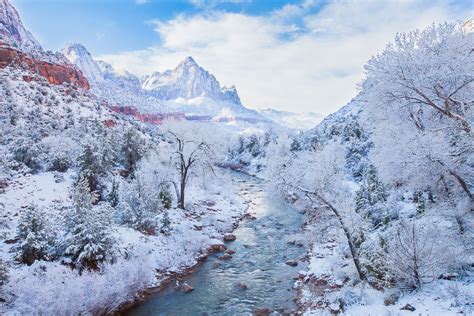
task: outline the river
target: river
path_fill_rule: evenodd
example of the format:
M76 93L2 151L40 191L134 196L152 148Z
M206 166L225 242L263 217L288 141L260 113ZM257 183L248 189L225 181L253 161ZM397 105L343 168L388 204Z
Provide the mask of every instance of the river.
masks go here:
M287 260L297 260L305 256L305 248L301 243L301 227L305 217L290 205L275 201L266 190L263 181L246 175L237 174L235 180L238 184L242 195L249 203L253 219L245 219L234 232L237 240L226 243L227 248L235 251L231 260L219 260L220 253L210 255L204 263L196 268L195 272L184 279L195 290L189 293L184 293L175 289L175 280L161 291L151 296L139 305L128 311L126 315L220 315L249 314L260 308L270 308L276 311L288 312L297 309L294 300L296 293L292 288L294 280L300 270L305 270L305 264L299 260L297 267L286 265ZM296 240L295 246L287 243L291 240Z

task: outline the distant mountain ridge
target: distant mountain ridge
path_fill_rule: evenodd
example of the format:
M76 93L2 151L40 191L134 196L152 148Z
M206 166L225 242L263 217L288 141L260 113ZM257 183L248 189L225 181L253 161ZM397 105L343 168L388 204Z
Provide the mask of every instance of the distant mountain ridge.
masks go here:
M197 64L195 60L189 56L179 64L176 68L162 72L155 72L141 78L129 73L117 73L110 64L103 61L95 60L85 47L80 44L69 44L62 51L63 55L80 69L90 81L93 93L106 100L113 106L134 107L142 113L182 113L194 120L211 120L223 122L242 121L253 123L272 121L257 112L243 106L235 86L229 87L222 87L215 77Z
M322 121L325 115L318 113L310 112L302 113L298 113L286 111L281 111L269 108L265 109L258 110L260 114L270 119L283 126L294 129L301 130L307 130L312 128Z

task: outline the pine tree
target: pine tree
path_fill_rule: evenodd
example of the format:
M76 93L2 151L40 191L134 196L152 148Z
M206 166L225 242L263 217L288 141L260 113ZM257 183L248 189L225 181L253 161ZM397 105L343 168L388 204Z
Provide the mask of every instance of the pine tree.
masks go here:
M384 215L381 209L381 204L387 200L387 194L385 186L378 178L376 169L373 165L369 165L364 175L359 189L356 193L355 201L356 205L356 212L360 213L372 220L374 226L380 223L384 219Z
M118 189L118 185L114 178L112 183L112 187L110 192L107 198L108 201L113 208L117 207L117 206L119 202Z
M129 183L121 186L120 199L117 212L120 223L129 225L135 229L143 233L152 235L155 234L158 226L157 220L157 216L162 212L163 206L159 197L149 184L143 182L143 179L139 178L135 178Z
M161 222L160 232L165 235L169 235L172 229L171 226L171 220L170 222L168 211L165 210L162 217Z
M169 192L169 187L162 187L159 193L159 197L165 209L170 209L172 205L172 199L170 191Z
M17 250L17 255L16 257L19 262L29 265L33 264L37 260L49 260L53 237L46 215L43 211L39 209L36 206L32 205L25 209L20 219L17 230L17 237L20 242L20 244Z
M101 169L100 166L100 157L98 157L96 150L95 151L91 145L85 145L81 154L78 158L78 162L79 170L80 177L84 177L87 181L87 184L90 192L98 191L98 177Z
M0 261L0 287L4 285L8 280L8 271L5 263L1 258Z
M124 164L128 172L128 173L132 175L136 167L137 162L142 158L145 152L145 141L141 135L133 128L129 128L125 133L123 140L122 151Z
M80 272L84 268L88 268L97 269L99 263L105 260L113 242L111 235L110 224L110 218L107 207L100 205L93 207L98 198L96 192L90 192L87 178L81 176L72 193L73 205L65 215L65 222L68 235L66 242L66 249L64 254L71 257L74 264L78 267Z

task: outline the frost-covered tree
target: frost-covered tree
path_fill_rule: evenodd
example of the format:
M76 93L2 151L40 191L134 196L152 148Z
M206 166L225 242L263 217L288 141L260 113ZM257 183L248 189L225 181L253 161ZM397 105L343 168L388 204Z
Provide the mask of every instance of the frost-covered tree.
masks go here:
M216 156L209 138L210 134L205 132L202 127L193 123L181 123L168 124L166 128L166 137L173 147L171 155L171 162L178 172L177 177L179 178L174 182L178 190L178 207L184 210L185 206L186 189L190 178L198 170L205 172L214 172L213 168L214 160Z
M0 287L2 287L8 280L8 270L5 261L4 262L1 258L0 260Z
M125 132L122 139L122 159L123 163L129 174L133 174L136 168L138 161L142 158L145 153L146 149L146 142L143 136L134 128L130 127Z
M376 126L375 137L383 138L389 149L391 140L399 145L392 148L395 154L391 157L391 153L381 153L386 161L397 160L399 165L416 164L419 169L418 188L424 190L428 179L434 182L445 182L444 189L452 190L450 182L456 183L459 189L474 203L474 197L472 185L474 179L471 170L474 165L472 158L474 152L472 124L474 113L474 60L472 56L472 43L474 39L474 33L466 31L457 24L442 24L437 26L433 25L425 30L396 35L395 43L388 45L383 52L370 60L366 67L366 79L362 86L367 102L366 111L373 121L390 119L393 126ZM407 120L413 127L413 131L406 125Z
M110 192L107 197L107 200L113 208L117 207L117 206L119 202L119 186L116 180L114 178L112 181L112 187Z
M339 153L344 149L336 143L331 143L326 146L324 150L314 152L308 151L301 152L293 159L285 163L280 169L280 173L276 175L274 181L279 183L280 187L286 188L286 192L295 191L306 196L317 210L321 212L326 212L334 217L342 230L349 249L350 254L360 280L367 280L367 274L361 263L358 247L355 241L356 237L352 233L359 230L362 226L357 223L357 214L351 201L352 195L348 188L344 188L344 161ZM355 225L351 228L350 224Z
M79 172L80 178L86 179L90 192L94 192L99 191L99 181L98 179L101 172L100 156L98 152L95 148L90 145L84 145L82 152L78 158L77 163L79 168ZM97 202L98 198L94 201Z
M29 265L33 264L37 260L47 260L51 259L53 242L53 234L45 212L41 209L34 205L31 205L22 212L17 229L17 237L20 243L16 251L16 257L19 262Z
M165 235L169 235L172 229L171 225L171 221L167 210L165 210L162 215L162 217L160 223L160 232Z
M155 179L151 179L147 178L142 175L136 175L135 178L128 182L123 183L120 188L120 199L117 208L116 216L121 224L126 224L146 234L155 234L158 226L158 215L161 214L164 208L159 194L160 190L159 183L155 182Z
M453 239L447 238L444 233L440 230L425 224L412 220L410 221L403 221L397 226L392 238L388 240L387 266L398 284L403 287L412 288L420 288L426 282L434 279L451 267L460 261L462 256L459 252L460 249L453 243Z
M363 176L358 190L355 197L356 211L371 219L373 226L380 224L383 220L387 220L386 207L383 203L387 201L387 191L384 184L379 180L375 166L369 165Z
M74 188L72 192L72 200L73 204L64 215L66 229L67 233L65 241L66 248L64 254L72 259L73 264L78 267L80 272L85 268L98 269L98 264L106 260L111 248L113 241L111 234L111 229L110 212L106 204L101 204L94 206L98 198L96 193L90 191L89 184L87 178L81 176Z
M463 30L459 25L446 23L437 26L433 25L422 31L418 30L397 35L393 44L388 45L384 51L370 60L366 66L367 80L365 87L373 89L374 84L385 100L391 103L400 101L406 106L411 108L411 116L418 128L423 129L424 124L420 120L419 111L425 109L446 118L452 123L451 127L457 127L469 133L472 125L468 115L468 110L473 104L474 62L472 55L472 43L474 39L474 34Z

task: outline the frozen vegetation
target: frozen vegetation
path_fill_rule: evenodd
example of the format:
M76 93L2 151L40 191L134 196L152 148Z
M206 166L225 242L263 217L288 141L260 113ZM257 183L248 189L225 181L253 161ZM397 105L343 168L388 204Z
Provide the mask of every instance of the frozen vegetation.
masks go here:
M429 315L470 314L474 308L474 144L473 137L474 105L474 34L469 24L441 24L397 36L388 46L365 65L365 78L353 100L310 130L298 132L281 126L242 105L235 87L226 88L189 57L174 69L140 78L130 74L118 74L107 64L96 60L79 44L67 46L62 54L46 52L23 26L14 8L5 0L0 0L0 55L6 58L13 51L23 63L0 64L0 314L60 314L103 313L115 311L125 302L133 301L144 289L157 287L171 275L187 270L212 250L221 250L225 234L231 232L246 213L247 203L239 191L239 180L232 169L266 179L266 189L278 202L294 204L287 216L297 208L306 216L302 233L308 246L307 269L300 271L295 284L299 313L309 314L390 315L416 312ZM112 108L134 104L144 113L166 113L178 110L186 114L178 119L148 123L140 115L130 116ZM263 114L286 125L295 125L297 114L267 110ZM79 79L84 75L91 87L59 72L72 68ZM46 74L25 66L32 60L47 68Z

